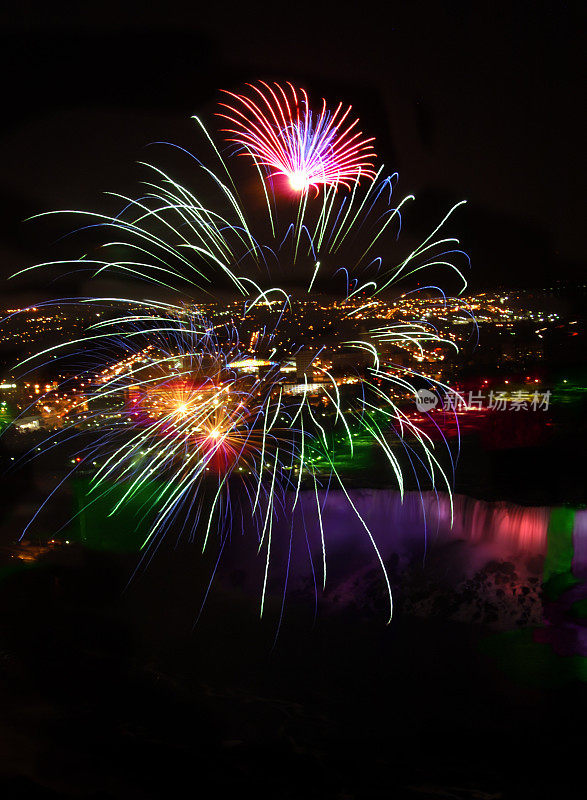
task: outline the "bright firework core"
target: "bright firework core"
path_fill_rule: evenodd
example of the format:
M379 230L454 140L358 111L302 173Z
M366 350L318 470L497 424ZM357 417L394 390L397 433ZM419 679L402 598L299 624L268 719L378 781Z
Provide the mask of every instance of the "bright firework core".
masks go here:
M295 192L300 192L307 191L310 185L309 177L306 172L296 172L289 174L288 178L290 186Z

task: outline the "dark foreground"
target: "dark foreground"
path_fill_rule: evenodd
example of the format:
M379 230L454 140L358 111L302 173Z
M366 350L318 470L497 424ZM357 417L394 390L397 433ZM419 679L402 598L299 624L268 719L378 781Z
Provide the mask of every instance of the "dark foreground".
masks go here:
M384 616L358 606L319 614L313 626L311 602L292 598L275 648L275 609L269 608L268 622L258 622L257 602L226 591L216 594L192 635L189 628L195 612L189 601L189 574L174 576L167 565L123 593L129 565L125 558L80 552L66 560L49 562L5 576L2 582L1 684L2 792L3 797L160 798L187 796L279 798L470 798L581 797L587 683L580 682L576 661L555 656L550 647L534 645L531 629L514 630L503 639L480 624L450 622L441 610L425 620L402 612L401 602L390 626L384 626Z

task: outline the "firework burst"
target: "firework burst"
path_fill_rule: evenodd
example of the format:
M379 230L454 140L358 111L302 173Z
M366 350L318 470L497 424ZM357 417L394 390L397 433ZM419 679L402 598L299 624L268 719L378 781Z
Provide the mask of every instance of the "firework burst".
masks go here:
M230 122L233 127L225 129L230 141L236 144L260 166L268 170L271 177L283 175L295 193L306 193L310 187L318 191L320 186L345 186L350 189L360 178L373 179L375 174L372 164L374 157L373 138L365 138L357 128L359 120L348 121L352 106L344 109L342 102L331 112L323 98L320 111L312 111L307 93L302 89L296 89L290 82L284 85L260 82L259 86L250 83L251 95L226 92L234 104L222 103L223 111L219 114Z
M148 552L177 524L194 539L206 495L208 504L202 546L206 546L214 526L224 542L238 499L255 523L259 547L266 557L261 605L263 611L271 556L273 521L280 513L291 519L302 489L314 493L322 543L322 585L327 583L327 535L321 521L324 493L338 488L360 520L382 566L392 608L390 584L374 537L353 503L337 453L342 448L352 461L358 437L365 437L382 454L402 494L405 482L401 454L422 468L433 486L451 489L432 437L419 428L397 396L413 398L422 382L449 389L412 369L399 369L383 354L389 345L422 354L427 347L456 345L424 319L364 327L379 294L400 279L440 266L463 276L456 262L466 257L457 240L440 232L456 205L421 243L397 261L393 256L408 196L397 203L392 200L397 177L371 170L372 146L346 122L350 109L328 112L326 106L313 118L305 92L262 84L256 101L235 94L234 137L252 157L262 181L267 213L261 221L250 218L227 165L200 121L196 120L221 171L196 158L196 170L205 184L206 204L192 190L155 165L146 165L154 177L138 198L121 197L125 208L115 217L89 213L89 225L108 234L97 257L86 254L74 264L97 277L110 270L181 292L182 303L130 303L134 310L93 324L82 339L40 352L37 359L54 359L62 352L92 352L92 363L82 368L92 385L79 412L97 428L97 438L79 461L96 460L89 501L116 486L123 489L112 514L153 479L159 481L147 500L155 519L143 538ZM340 342L358 365L351 395L307 336L291 337L297 326L294 299L272 281L287 265L311 293L319 284L339 293L338 310L354 333ZM185 287L213 287L220 276L242 299L241 311L228 321L202 316L185 297ZM293 178L301 197L296 212L284 215L266 189L262 168ZM124 397L124 409L114 422L105 419L101 406L107 396ZM306 364L297 386L287 381L292 360ZM246 321L262 309L265 321L253 327ZM306 188L323 185L325 191L310 200ZM76 433L81 421L71 414L67 430ZM69 261L42 264L62 269ZM340 184L348 185L351 194L337 191ZM371 180L359 188L361 175Z

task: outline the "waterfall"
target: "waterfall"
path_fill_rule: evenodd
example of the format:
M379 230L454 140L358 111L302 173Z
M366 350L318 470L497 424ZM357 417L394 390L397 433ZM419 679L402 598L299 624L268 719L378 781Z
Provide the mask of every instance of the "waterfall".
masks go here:
M492 502L444 493L404 493L382 489L352 489L347 496L343 490L301 491L293 516L284 513L273 525L267 593L277 601L286 584L288 597L322 597L322 607L340 609L350 605L369 615L385 613L385 584L375 546L387 568L393 594L398 606L420 616L434 615L449 602L451 619L488 622L498 628L544 624L541 586L547 570L571 561L569 525L573 525L574 569L587 575L587 512L541 507L525 507L507 502ZM233 536L227 556L233 570L239 566L247 572L247 591L258 588L265 565L266 549L254 560L248 547L250 529L244 530L245 536ZM322 526L316 510L319 503ZM325 569L326 583L322 592Z
M345 549L348 559L354 554L361 559L372 547L368 535L359 517L363 518L384 560L395 554L420 555L424 558L429 549L437 545L460 542L475 548L480 548L494 557L503 560L547 554L547 533L551 510L546 507L524 507L504 502L488 502L458 495L452 498L447 494L409 492L402 497L399 492L379 489L351 490L348 500L343 492L336 490L319 494L324 534L327 552L336 553ZM318 521L316 509L316 498L313 492L303 492L300 498L299 524L305 525L314 552L318 536ZM585 517L585 559L587 565L587 517Z

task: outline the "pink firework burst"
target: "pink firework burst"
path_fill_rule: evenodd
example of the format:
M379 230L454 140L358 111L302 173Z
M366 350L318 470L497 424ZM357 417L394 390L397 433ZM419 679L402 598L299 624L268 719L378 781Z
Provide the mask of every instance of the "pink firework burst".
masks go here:
M343 185L349 188L362 177L373 181L375 174L372 164L375 154L372 144L374 138L364 138L362 132L357 129L358 119L348 123L352 105L344 110L341 102L333 112L329 110L324 99L318 113L311 110L306 90L295 88L289 81L284 87L278 83L270 85L260 80L259 85L247 84L253 91L252 96L225 91L235 101L233 105L221 103L224 110L218 115L230 121L234 127L223 129L229 136L229 141L236 143L262 167L269 169L271 176L285 175L292 190L302 193L313 187L318 193L320 185L330 186Z

